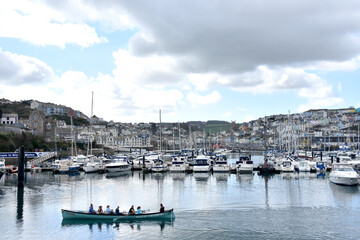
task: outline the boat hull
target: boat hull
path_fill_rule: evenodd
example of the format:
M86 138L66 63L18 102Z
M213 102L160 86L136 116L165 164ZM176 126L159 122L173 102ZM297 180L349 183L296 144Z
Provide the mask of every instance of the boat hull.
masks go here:
M329 181L335 184L342 185L351 186L358 185L359 183L359 179L355 177L341 177L333 176L329 176Z
M253 172L253 165L251 164L240 164L242 165L238 165L236 168L236 172L240 174L249 174Z
M127 171L131 170L131 165L119 165L117 166L114 165L110 166L106 166L105 169L109 172L118 172Z
M195 165L193 167L193 172L207 172L211 171L211 167L212 166L208 165L203 166Z
M228 172L230 171L230 167L227 165L214 165L213 168L213 172Z
M62 216L64 220L67 219L89 220L113 221L128 221L149 220L162 220L175 219L175 215L174 214L173 209L162 212L147 213L130 215L126 215L104 214L90 214L84 211L74 211L62 209Z

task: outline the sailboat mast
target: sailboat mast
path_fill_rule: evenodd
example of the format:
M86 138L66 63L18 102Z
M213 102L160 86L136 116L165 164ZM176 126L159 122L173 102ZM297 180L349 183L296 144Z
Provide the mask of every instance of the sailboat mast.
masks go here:
M160 129L160 138L159 147L160 153L161 155L162 149L162 136L161 121L161 108L159 111L160 127L159 125Z
M71 123L71 156L74 156L74 141L73 126L73 121L72 116L70 117Z
M91 108L91 112L90 127L91 138L90 149L90 155L92 155L92 132L93 128L92 130L93 124L93 97L94 93L92 91L92 97Z
M179 140L179 150L181 154L182 148L181 138L180 125L180 120L178 123Z

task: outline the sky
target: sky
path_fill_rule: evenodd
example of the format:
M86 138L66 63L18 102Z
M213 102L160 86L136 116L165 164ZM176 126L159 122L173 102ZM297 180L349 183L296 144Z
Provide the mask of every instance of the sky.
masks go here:
M108 121L125 122L158 122L160 109L163 122L223 120L240 123L271 115L303 112L310 109L360 107L360 1L311 0L241 0L237 1L223 0L155 0L151 1L139 0L124 1L120 0L64 0L60 1L42 0L14 0L0 2L0 97L15 101L31 99L65 105L81 111L90 117L93 92L93 114Z

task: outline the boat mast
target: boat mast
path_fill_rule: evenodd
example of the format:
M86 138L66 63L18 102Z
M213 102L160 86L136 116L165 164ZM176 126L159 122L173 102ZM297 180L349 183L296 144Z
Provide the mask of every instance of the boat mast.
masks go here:
M159 112L160 126L159 124L160 130L160 135L159 133L160 138L159 147L160 153L161 155L162 149L162 136L161 121L161 110L160 108Z
M74 142L73 127L73 121L72 116L70 116L71 124L71 156L74 156L74 152L72 151L74 151L73 144L74 146Z
M182 149L181 136L180 125L180 121L178 121L178 125L179 139L179 150L181 154Z

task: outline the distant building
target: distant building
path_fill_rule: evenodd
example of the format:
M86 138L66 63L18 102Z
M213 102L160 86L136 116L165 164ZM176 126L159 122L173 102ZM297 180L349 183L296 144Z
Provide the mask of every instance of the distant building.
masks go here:
M1 123L3 124L10 125L17 124L18 122L18 114L2 114Z
M43 137L45 132L45 113L37 109L35 109L31 111L29 118L29 128L33 129L34 136L35 135Z

